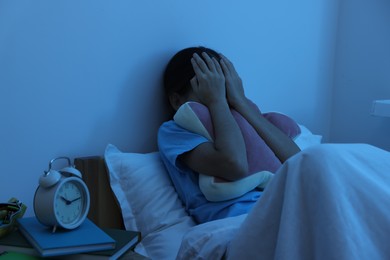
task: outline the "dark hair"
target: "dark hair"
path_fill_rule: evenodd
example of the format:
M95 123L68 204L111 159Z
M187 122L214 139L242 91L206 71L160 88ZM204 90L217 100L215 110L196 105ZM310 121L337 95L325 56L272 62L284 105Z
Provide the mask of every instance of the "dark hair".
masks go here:
M199 46L201 47L192 47L186 48L176 53L171 59L167 65L165 70L164 77L164 86L165 92L168 96L173 93L178 93L182 95L186 94L190 89L190 81L195 75L191 62L191 59L194 53L196 53L202 57L201 53L206 52L211 58L213 57L220 61L221 57L217 52L211 49L205 47Z

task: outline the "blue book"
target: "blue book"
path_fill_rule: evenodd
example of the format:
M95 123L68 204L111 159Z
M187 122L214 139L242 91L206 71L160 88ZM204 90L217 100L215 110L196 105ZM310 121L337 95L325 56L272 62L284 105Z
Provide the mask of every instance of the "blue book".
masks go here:
M57 229L56 233L52 233L52 228L43 225L34 217L25 217L18 219L19 230L38 252L42 257L51 256L58 256L63 255L97 251L114 249L116 245L116 241L112 238L87 218L82 225L75 229L71 230Z

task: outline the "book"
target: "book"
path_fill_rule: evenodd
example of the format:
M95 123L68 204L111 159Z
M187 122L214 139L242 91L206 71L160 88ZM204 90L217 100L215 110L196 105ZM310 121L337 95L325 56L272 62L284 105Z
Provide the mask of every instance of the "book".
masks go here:
M76 255L72 255L71 258L79 260L84 259L91 259L93 255L93 259L106 259L110 260L113 259L117 259L124 255L127 251L134 248L140 240L140 234L139 232L123 230L119 229L103 228L104 231L116 241L116 245L115 249L110 250L98 251L87 253L80 254Z
M103 250L115 249L116 241L112 238L90 220L87 218L78 228L71 230L57 229L57 231L53 233L51 228L41 224L35 217L24 217L18 219L18 226L20 231L38 252L40 256L44 257L51 256L56 256Z
M103 228L101 229L116 241L116 245L115 249L92 252L86 253L82 253L75 255L69 255L69 259L75 260L90 259L92 255L94 259L117 259L125 254L128 250L132 249L137 245L140 240L140 234L139 232L108 228ZM0 238L0 252L9 252L8 256L11 256L13 252L21 253L32 256L39 256L38 252L28 241L20 232L18 229L4 237ZM66 256L62 258L68 259Z
M22 234L17 230L16 230L0 238L0 252L4 251L11 252L15 252L27 254L32 255L39 256L38 252L37 252Z

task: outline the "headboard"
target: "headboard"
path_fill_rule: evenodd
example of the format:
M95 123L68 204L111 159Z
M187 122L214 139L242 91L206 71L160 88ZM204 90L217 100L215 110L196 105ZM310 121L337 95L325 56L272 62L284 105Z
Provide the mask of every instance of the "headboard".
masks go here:
M109 228L115 228L124 229L124 226L120 208L114 194L113 193L110 186L109 177L104 159L104 158L97 156L90 157L85 157L75 158L74 163L76 168L82 173L83 179L89 189L90 195L90 208L88 218L100 227Z

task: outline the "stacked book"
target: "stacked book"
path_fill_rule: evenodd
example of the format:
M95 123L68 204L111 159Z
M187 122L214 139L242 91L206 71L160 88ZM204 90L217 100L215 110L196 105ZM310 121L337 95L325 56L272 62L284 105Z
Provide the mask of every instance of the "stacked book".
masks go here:
M62 230L58 229L54 234L51 229L39 223L36 217L18 218L18 230L15 231L4 237L0 238L0 260L4 258L9 257L13 254L24 254L32 257L49 257L64 256L68 255L70 259L86 259L93 255L94 259L117 259L138 243L140 239L140 233L138 232L115 229L100 228L88 219L79 227L73 230Z

